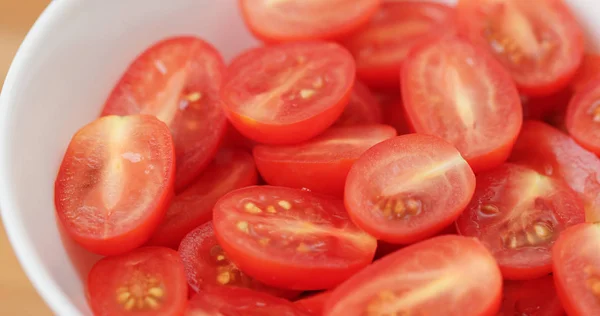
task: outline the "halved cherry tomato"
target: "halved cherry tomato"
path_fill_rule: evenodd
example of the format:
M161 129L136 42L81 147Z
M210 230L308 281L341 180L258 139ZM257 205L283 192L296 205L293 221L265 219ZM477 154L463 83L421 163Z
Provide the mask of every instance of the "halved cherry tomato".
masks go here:
M402 72L402 96L408 119L416 132L435 135L443 138L456 146L475 172L493 168L504 162L509 155L522 123L522 111L518 93L508 73L486 52L459 38L452 37L433 40L413 52L405 62Z
M259 142L271 144L284 144L301 142L319 134L332 124L340 116L349 100L355 79L355 66L351 54L342 47L334 43L320 42L299 42L256 48L242 53L230 64L221 93L227 114L231 122L242 135Z
M507 163L493 170L478 174L476 189L470 204L456 221L459 234L478 238L489 249L496 259L505 279L524 280L536 278L551 273L551 248L561 232L568 227L585 221L583 204L577 194L559 180L546 176L526 167Z
M173 199L165 217L150 239L149 244L177 248L180 242L186 234L198 226L211 220L213 207L220 197L233 190L257 184L257 172L251 155L241 150L222 150L217 155L214 160L194 183Z
M124 253L140 246L145 243L163 218L173 195L173 186L175 175L175 153L172 137L167 126L153 116L143 115L124 116L106 116L98 119L79 130L73 137L66 151L55 182L55 203L57 215L70 237L87 250L98 254L109 255Z
M311 316L311 314L300 307L288 301L268 294L255 291L249 289L232 287L214 287L195 295L190 301L184 316L205 316L209 315L238 316Z
M323 310L326 302L331 295L332 291L325 291L327 292L322 292L300 300L296 301L295 304L300 306L304 309L311 313L311 314L316 316L323 315Z
M402 135L411 133L412 129L406 117L404 106L402 103L402 99L398 93L380 93L382 92L376 94L377 99L378 98L381 105L384 119L384 124L390 125L396 129L398 135Z
M332 288L372 262L377 243L375 239L358 228L349 219L341 201L303 190L280 187L264 186L257 186L240 189L227 194L215 205L213 217L215 233L220 244L233 262L248 275L262 282L276 287L303 290L316 290Z
M358 77L370 86L384 88L397 88L399 83L398 76L401 66L411 49L433 33L438 35L443 32L454 32L454 23L453 19L454 9L445 5L431 2L389 1L384 3L368 25L352 35L343 43L354 56L356 60Z
M87 281L87 289L91 308L95 315L181 315L185 309L187 301L187 287L183 265L178 253L172 249L160 247L144 247L125 254L112 257L106 257L97 262L89 273Z
M322 134L302 144L282 146L271 146L259 145L254 148L253 152L257 167L262 176L268 184L295 188L306 188L316 192L341 197L343 196L346 178L350 169L356 160L368 149L378 143L396 136L395 128L384 125L358 125L360 126L336 127L330 128Z
M365 152L352 167L347 178L344 197L347 210L354 223L378 239L391 243L404 244L411 243L434 235L452 223L468 204L475 189L475 175L456 148L438 137L418 134L407 134L379 143Z
M167 124L171 130L175 144L177 168L175 187L177 192L182 191L204 170L216 153L220 142L224 135L226 126L226 118L221 107L218 93L225 67L222 57L209 43L194 37L177 37L161 41L144 52L131 64L115 87L105 104L102 115L116 115L145 114L154 115Z
M326 303L324 316L393 315L415 315L486 316L496 315L501 303L502 277L494 259L482 244L475 239L460 236L448 235L433 238L407 247L375 262L355 275L335 289Z
M379 7L381 0L340 0L318 1L292 0L239 0L245 22L255 36L267 42L275 42L338 38L342 37L366 24Z
M549 275L542 278L524 281L505 281L503 288L503 300L501 309L497 316L513 316L517 315L528 316L563 316L564 312L556 292L552 276Z
M584 53L584 35L576 20L562 0L529 1L515 0L459 0L457 7L457 19L461 33L466 35L471 41L487 49L510 72L520 91L528 95L546 95L554 93L567 86L580 64Z
M298 296L299 292L296 291L274 288L261 283L249 277L241 271L230 261L222 248L217 242L214 232L212 222L208 222L193 230L183 238L178 251L183 261L185 269L188 283L194 291L199 292L211 287L218 286L225 286L244 287L282 297L291 298Z
M570 86L573 91L577 91L587 85L588 83L597 79L600 77L600 55L592 54L585 54L583 58L582 62L574 77L571 82Z
M600 315L600 223L590 224L589 223L574 226L562 232L557 241L552 253L553 275L558 296L567 314L573 316Z
M600 76L595 80L593 80L576 92L568 106L566 117L566 126L569 133L578 144L597 155L600 155Z
M350 100L343 112L334 125L339 126L346 126L370 124L379 124L383 122L383 116L382 118L381 108L376 99L369 89L365 85L358 81L355 81L350 98Z
M586 212L586 222L600 221L600 159L580 146L566 134L544 123L535 121L525 121L522 129L509 160L518 164L522 164L534 169L540 173L562 179L575 191L580 194L583 200Z

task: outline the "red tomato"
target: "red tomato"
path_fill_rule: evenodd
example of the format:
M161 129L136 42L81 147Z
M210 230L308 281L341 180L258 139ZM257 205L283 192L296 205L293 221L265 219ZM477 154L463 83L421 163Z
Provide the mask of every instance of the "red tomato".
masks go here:
M434 235L452 223L468 204L475 188L475 176L467 163L452 145L435 136L416 134L407 134L379 143L365 152L352 167L347 178L344 197L347 210L354 223L378 239L391 243L403 244L412 243Z
M494 259L485 248L475 239L452 235L433 238L407 247L379 260L358 273L335 289L326 303L324 316L394 315L440 315L440 310L446 316L481 316L496 315L501 303L502 277Z
M227 194L215 205L213 217L215 233L220 244L233 262L248 275L262 282L276 287L303 290L315 290L332 288L372 262L377 243L375 239L358 228L351 222L339 200L302 190L281 187L257 186L240 189Z
M244 287L282 297L291 298L298 296L299 292L274 288L263 284L247 276L232 263L217 242L213 229L212 222L208 222L193 230L183 239L179 248L179 253L183 261L187 277L188 283L195 292L203 291L211 287L224 285L238 287Z
M219 198L227 193L236 189L257 184L257 172L252 157L248 153L238 150L223 150L217 154L216 158L193 184L173 199L164 219L155 231L148 244L177 248L180 242L186 234L198 226L211 220L213 207Z
M354 83L350 100L345 109L334 125L339 126L346 126L370 124L379 124L383 122L383 116L382 118L381 108L376 99L368 88L358 81Z
M253 151L255 161L260 173L268 184L296 188L306 188L318 193L342 197L344 192L344 187L347 175L354 162L369 148L378 143L396 136L396 132L394 128L384 125L359 125L361 126L332 127L322 134L302 144L282 146L268 146L260 145L255 147Z
M511 74L521 92L528 95L546 95L554 93L567 86L581 62L584 52L584 35L576 20L562 0L529 1L513 0L458 0L457 16L460 32L466 35L470 40L491 52L495 57Z
M512 316L516 315L529 316L563 316L564 312L560 302L557 296L552 276L547 276L537 279L525 281L505 281L503 289L503 300L501 309L497 316Z
M557 241L552 253L553 275L559 299L568 315L575 316L600 315L600 250L600 223L592 224L587 223L572 227L562 232Z
M124 116L108 116L100 118L80 129L73 137L67 149L55 182L55 203L57 215L70 237L87 250L98 254L109 255L124 253L140 246L145 243L163 218L172 197L175 171L175 155L172 137L167 126L156 118L145 115Z
M191 37L178 37L165 40L151 47L134 60L115 87L105 104L102 115L116 115L145 114L154 115L169 126L174 139L177 165L175 188L177 192L181 191L195 179L210 162L216 153L220 142L224 135L226 126L226 118L221 108L218 94L225 66L222 58L213 46L199 39Z
M518 93L510 77L492 57L480 49L459 38L442 38L429 42L413 52L405 62L402 72L402 96L408 119L416 132L435 135L443 138L456 146L475 172L493 168L504 162L509 155L522 123L522 111Z
M327 292L322 292L300 300L296 301L295 304L298 305L309 312L313 315L317 316L319 315L323 315L323 310L326 302L331 295L332 291L325 291Z
M582 62L573 79L571 82L570 86L572 90L577 91L585 86L590 82L600 77L600 55L590 54L585 54L583 58Z
M321 1L287 0L239 0L245 22L255 36L268 42L294 41L312 39L329 39L342 37L366 24L379 6L382 0L337 0Z
M586 221L591 222L600 221L600 159L580 146L567 135L544 123L535 121L528 121L524 124L509 161L528 166L543 174L563 179L575 191L579 193L584 202L586 213Z
M526 167L507 163L493 170L478 174L476 189L470 204L456 221L459 234L478 238L489 249L496 259L505 279L524 280L536 278L551 273L551 248L562 230L570 226L584 222L584 211L582 203L576 193L560 181L546 176Z
M381 8L368 25L352 35L344 43L355 57L358 77L369 86L387 88L397 88L399 83L398 76L402 64L411 49L433 33L452 32L454 28L453 16L454 12L453 8L438 3L426 2L384 2Z
M600 155L600 104L599 100L600 96L600 76L597 79L590 82L585 86L581 88L576 92L568 106L566 117L566 126L569 133L578 144L597 155Z
M185 310L187 299L187 287L183 265L177 252L168 248L156 247L147 247L134 250L126 254L104 258L97 262L88 275L87 284L88 296L91 308L95 315L126 315L130 314L141 315L179 315Z
M403 104L400 95L387 93L379 93L378 96L381 104L384 120L384 124L390 125L396 129L398 135L408 134L412 132L412 128L407 120Z
M334 43L320 42L300 42L256 48L243 53L234 60L229 67L221 93L227 114L231 122L242 135L259 142L271 144L283 144L299 142L309 139L319 134L332 124L340 116L349 100L355 78L355 66L351 55L342 47Z
M227 130L223 141L221 145L222 148L238 148L246 150L250 152L257 143L249 139L244 136L234 127L229 123L228 124Z

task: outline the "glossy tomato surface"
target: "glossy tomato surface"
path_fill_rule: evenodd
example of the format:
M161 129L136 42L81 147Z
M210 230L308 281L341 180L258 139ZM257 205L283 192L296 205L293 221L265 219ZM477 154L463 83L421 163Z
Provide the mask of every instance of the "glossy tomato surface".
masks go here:
M564 311L558 298L555 288L552 276L548 275L541 278L524 281L505 281L503 288L503 298L501 310L496 316L512 316L516 315L529 316L560 316L564 315Z
M195 37L177 37L164 40L150 47L133 61L114 88L104 106L102 115L120 115L143 114L154 115L169 126L175 143L177 169L175 187L177 192L181 191L191 183L211 161L217 151L220 142L224 135L226 126L226 118L221 108L218 94L225 67L222 57L209 43Z
M358 228L350 221L341 200L303 190L270 186L256 186L236 190L226 195L215 205L213 217L215 232L218 241L230 258L239 268L250 276L262 282L276 287L303 290L316 290L332 288L372 262L377 243L375 239Z
M396 136L395 128L385 125L358 125L360 126L334 127L330 128L322 134L306 142L297 145L275 146L257 145L252 152L261 175L268 184L296 188L306 188L319 193L342 197L344 192L344 187L347 175L354 162L368 149L378 143Z
M349 101L355 79L355 64L349 52L338 44L326 42L297 42L256 48L244 52L233 60L227 71L221 94L227 114L232 124L245 136L258 142L272 144L287 144L300 142L311 138L322 132L336 121Z
M504 162L509 155L522 123L522 111L518 93L509 75L493 57L481 49L470 44L466 41L456 37L446 37L431 41L414 51L404 63L401 86L404 105L408 119L416 133L430 134L441 137L453 144L476 172L493 168Z
M237 150L221 150L213 161L194 183L181 193L174 197L169 208L166 213L165 217L150 239L149 244L177 248L180 242L186 234L198 226L211 220L213 207L220 197L233 190L257 184L257 172L251 155L245 151Z
M600 155L600 77L591 81L577 91L569 103L566 116L566 126L569 133L578 144L597 155Z
M568 227L585 221L583 203L574 191L561 181L541 174L527 167L507 163L493 170L478 174L475 194L469 205L456 221L459 234L478 238L490 251L496 259L505 279L524 280L540 277L551 273L551 249L560 233Z
M169 248L155 247L144 247L122 255L104 258L97 262L89 273L87 281L87 288L90 306L95 315L103 316L116 315L179 315L184 311L187 300L187 287L183 265L177 252Z
M584 34L565 2L561 0L529 1L514 0L458 0L457 17L460 32L479 45L486 48L511 74L520 91L528 95L547 95L558 91L566 86L573 77L582 60L584 52Z
M382 110L377 100L368 87L358 81L355 81L349 101L343 112L334 125L339 126L348 126L372 124L381 124L383 121Z
M175 174L175 154L173 140L168 128L165 124L154 117L145 115L124 116L108 116L97 119L80 129L73 137L66 151L55 182L55 203L57 215L69 236L79 244L91 252L104 255L112 255L127 252L145 243L163 218L172 197Z
M295 304L300 306L309 312L313 315L323 315L324 306L331 295L332 291L322 292L318 293L306 298L302 299L296 301Z
M433 136L417 134L407 134L379 143L365 152L352 167L347 177L344 197L346 208L353 221L360 227L377 238L390 243L407 244L432 236L452 223L459 215L469 202L475 188L475 176L467 163L453 146L440 138Z
M487 316L496 315L501 304L502 277L493 257L480 242L472 238L448 235L433 238L407 247L379 260L361 271L335 289L326 304L323 316L394 315L439 315L442 310L444 315L453 316Z

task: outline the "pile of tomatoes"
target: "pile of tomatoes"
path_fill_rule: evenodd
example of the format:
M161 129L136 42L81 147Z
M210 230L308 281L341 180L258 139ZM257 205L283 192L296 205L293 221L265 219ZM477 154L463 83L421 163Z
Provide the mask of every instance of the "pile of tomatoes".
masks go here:
M106 256L92 267L86 283L90 306L96 315L431 315L589 315L600 315L600 170L600 78L600 58L585 53L583 31L562 0L459 0L456 7L423 1L345 0L240 0L240 9L249 28L265 45L242 52L227 66L217 50L204 40L192 37L169 38L153 45L135 59L110 94L99 118L80 129L70 141L55 183L56 213L69 236L86 250Z

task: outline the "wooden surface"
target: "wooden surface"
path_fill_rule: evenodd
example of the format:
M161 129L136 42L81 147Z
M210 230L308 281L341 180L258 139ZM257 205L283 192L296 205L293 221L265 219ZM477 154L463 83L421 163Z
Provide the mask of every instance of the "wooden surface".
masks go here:
M19 264L7 239L4 227L0 224L0 315L15 315L38 316L51 315L50 311L39 296L25 275ZM49 2L49 0L0 0L0 87L3 82L8 68L17 49L30 27Z

